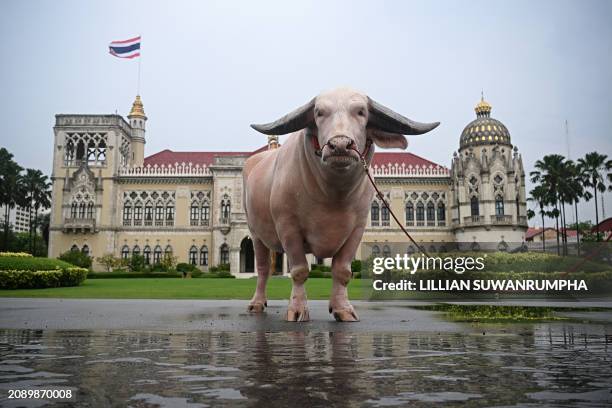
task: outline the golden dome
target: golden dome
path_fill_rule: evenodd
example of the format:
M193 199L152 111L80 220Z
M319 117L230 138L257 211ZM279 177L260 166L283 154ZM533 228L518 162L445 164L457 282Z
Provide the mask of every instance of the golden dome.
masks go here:
M135 100L133 103L130 113L128 114L128 118L137 117L146 119L146 118L143 107L143 103L142 103L140 95L137 95Z
M489 116L492 109L492 106L486 101L485 101L483 96L481 96L481 100L475 107L475 111L478 117L479 116Z

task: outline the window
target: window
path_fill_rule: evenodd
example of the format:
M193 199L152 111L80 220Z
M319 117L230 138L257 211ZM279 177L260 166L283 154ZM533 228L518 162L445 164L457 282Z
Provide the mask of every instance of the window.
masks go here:
M384 226L389 226L390 224L390 217L389 210L384 204L381 208L381 225Z
M428 226L432 226L435 225L435 208L434 203L430 201L427 205L427 222Z
M210 216L210 208L208 204L209 203L204 203L202 207L201 208L201 217L202 225L208 225Z
M87 218L91 219L94 218L94 206L93 202L89 202L87 206Z
M78 218L82 219L85 218L85 212L86 210L85 203L81 202L79 205L79 211Z
M379 224L379 206L378 204L375 200L372 204L371 209L371 225L374 226L378 226Z
M376 245L375 244L372 248L372 256L374 257L378 257L380 254L380 248Z
M122 259L128 259L130 254L129 247L126 245L125 245L122 247L121 254Z
M416 214L417 226L423 226L424 224L425 216L425 212L424 205L422 202L418 202L417 205L416 210Z
M162 226L163 224L163 220L164 208L162 203L157 203L155 207L155 225L158 226Z
M168 244L165 248L164 253L167 256L172 256L173 252L172 247L169 245Z
M147 202L145 206L144 217L145 221L145 225L150 226L153 224L153 207L151 202Z
M89 256L90 251L88 245L86 244L82 247L81 251L84 255Z
M479 201L477 197L475 196L473 196L470 201L471 215L473 217L475 217L479 216Z
M498 195L495 200L495 215L499 217L504 215L504 204L503 197Z
M192 246L189 251L189 263L192 265L197 265L197 255L198 251L196 247L194 246Z
M132 208L130 204L126 203L124 206L123 211L123 221L124 226L128 226L131 225L132 212Z
M144 247L143 255L144 257L144 261L145 265L149 265L151 261L151 249L148 245Z
M198 203L193 202L191 206L190 211L190 218L191 224L192 226L197 225L198 225L198 221L200 213L200 210L197 204Z
M231 206L229 198L226 194L221 203L221 220L224 224L225 223L229 222L229 219L231 211Z
M208 264L208 249L206 245L203 245L200 250L200 265L205 266L209 265Z
M386 257L390 257L391 255L390 247L388 245L384 245L383 248L383 256Z
M438 225L443 226L445 225L445 217L446 213L445 210L445 206L441 201L438 205L437 209L438 211Z
M225 243L221 245L220 250L220 264L229 264L229 249L227 245Z
M140 255L140 248L137 244L136 247L135 245L132 251L133 255Z
M137 203L134 207L134 225L141 225L142 223L142 205L141 203Z
M73 244L72 248L71 246L71 251L74 252L80 251L79 250L79 249L77 245L75 244Z
M71 206L71 218L77 218L78 208L77 203L75 202L73 202Z
M174 206L170 206L172 205L166 207L166 225L171 225L173 224L174 216Z
M406 205L405 209L406 219L406 225L414 225L414 207L413 203L409 201Z
M154 250L153 257L153 262L154 264L158 264L161 262L161 258L162 250L160 246L158 245L157 245Z

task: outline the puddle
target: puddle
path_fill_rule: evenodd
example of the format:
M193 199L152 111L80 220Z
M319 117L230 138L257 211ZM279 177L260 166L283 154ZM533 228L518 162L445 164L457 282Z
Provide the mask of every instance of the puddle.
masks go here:
M540 323L507 328L505 335L476 335L469 333L396 332L392 333L355 332L218 332L88 331L0 330L0 398L6 398L5 390L35 388L72 389L79 405L96 406L216 407L221 406L281 406L304 407L337 405L382 407L405 406L577 406L604 407L612 404L612 326L603 324ZM0 399L0 406L52 406L59 401L11 401Z

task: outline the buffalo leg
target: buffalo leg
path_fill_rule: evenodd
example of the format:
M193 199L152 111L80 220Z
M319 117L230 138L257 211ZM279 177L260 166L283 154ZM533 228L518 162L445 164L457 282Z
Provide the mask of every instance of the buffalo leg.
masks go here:
M358 321L359 318L349 300L347 286L352 276L351 267L351 262L355 254L363 233L363 227L357 227L353 232L342 248L332 259L332 276L333 280L329 306L329 311L337 321L342 322Z
M285 234L281 236L281 241L288 257L288 261L292 280L292 290L287 313L287 321L298 322L302 322L309 321L309 312L307 306L307 301L306 292L304 284L308 277L309 270L304 250L303 239L300 234L290 230Z
M257 275L257 283L255 293L248 306L248 311L255 313L262 313L267 305L266 287L268 278L270 273L270 250L257 238L253 237L253 242L255 255Z

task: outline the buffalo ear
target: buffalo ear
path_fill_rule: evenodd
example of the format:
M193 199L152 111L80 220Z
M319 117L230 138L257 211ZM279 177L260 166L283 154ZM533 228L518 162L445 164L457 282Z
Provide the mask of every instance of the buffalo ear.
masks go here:
M314 122L314 113L315 97L306 104L285 115L276 121L265 124L250 124L251 127L261 133L269 135L282 135L294 132L306 128Z
M422 123L411 120L390 109L383 105L368 97L368 107L369 117L368 126L382 131L404 135L417 135L425 133L436 128L439 124L439 122L429 123Z
M408 141L404 135L397 133L386 132L378 129L370 128L368 131L368 137L378 146L382 148L397 148L406 149L408 146Z

